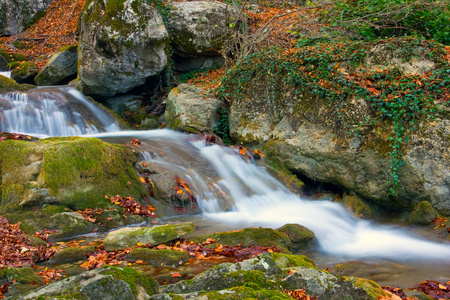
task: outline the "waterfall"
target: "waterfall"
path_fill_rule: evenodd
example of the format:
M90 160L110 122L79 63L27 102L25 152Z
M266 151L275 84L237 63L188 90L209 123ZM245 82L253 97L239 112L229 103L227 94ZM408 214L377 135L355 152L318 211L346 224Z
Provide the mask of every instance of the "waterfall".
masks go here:
M6 78L11 78L11 73L13 72L9 71L0 71L0 75L3 76L8 77Z
M11 92L0 96L0 131L29 134L43 136L65 136L89 134L101 132L118 131L120 129L113 118L105 111L91 102L79 92L71 87L45 87L47 88L35 89L25 92Z
M391 225L380 225L370 221L358 219L351 214L340 204L332 202L302 199L291 192L267 172L264 168L242 158L239 153L231 148L223 147L217 145L207 146L203 143L201 136L189 135L167 130L128 132L98 134L93 136L104 139L121 136L126 141L136 137L144 144L154 144L161 148L164 153L176 149L182 149L184 155L170 158L168 154L159 156L157 151L142 153L146 160L179 166L187 160L195 160L196 164L209 164L218 180L213 181L202 169L195 169L195 165L187 163L179 169L184 171L183 175L197 199L204 216L212 221L210 223L235 224L239 227L266 227L277 228L289 223L296 223L306 226L315 233L321 251L330 255L351 258L379 258L399 261L406 260L430 260L450 263L450 245L431 242L414 235L407 230ZM233 207L229 210L222 210L220 204L222 193L233 199Z

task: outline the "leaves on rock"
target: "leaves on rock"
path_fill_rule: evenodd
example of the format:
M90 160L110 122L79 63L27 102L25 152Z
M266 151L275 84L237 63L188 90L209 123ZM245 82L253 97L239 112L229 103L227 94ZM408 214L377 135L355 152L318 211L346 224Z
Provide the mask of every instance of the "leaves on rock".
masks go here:
M290 290L285 289L284 292L288 294L291 298L299 300L314 300L317 298L307 295L305 290L304 289L300 289Z
M156 210L154 206L150 205L143 205L136 201L135 201L133 197L122 197L118 195L115 196L110 198L109 199L109 201L114 204L118 205L126 209L124 213L124 216L129 215L139 215L145 217L149 217L154 218L158 216L153 212ZM105 198L108 198L106 195Z
M424 281L417 286L412 289L415 290L421 291L430 297L437 300L444 299L450 299L450 281L439 283L441 282L433 281Z
M62 278L62 274L63 270L49 269L46 267L45 269L40 272L36 273L39 275L44 278L46 284L48 284L52 281L54 281L58 280Z

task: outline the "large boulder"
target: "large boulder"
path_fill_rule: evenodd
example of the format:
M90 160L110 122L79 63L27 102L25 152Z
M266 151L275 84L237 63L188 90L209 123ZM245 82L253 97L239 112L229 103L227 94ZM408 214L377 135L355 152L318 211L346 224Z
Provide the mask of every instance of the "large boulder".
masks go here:
M170 2L171 9L167 24L170 37L173 47L176 53L184 57L197 56L201 54L214 55L219 55L223 47L225 42L229 37L231 32L230 30L234 25L237 20L237 14L235 10L232 6L216 1L185 1L181 2Z
M373 97L383 86L385 77L376 77L379 74L403 74L409 79L431 71L440 74L446 70L432 59L445 65L445 60L431 54L432 45L425 42L401 41L394 42L401 46L391 47L388 42L348 44L341 49L355 48L347 62L337 54L327 67L314 65L323 62L321 46L301 49L290 56L262 52L258 57L262 62L248 61L236 67L235 71L221 87L232 101L229 116L230 133L236 142L264 146L267 153L296 174L300 174L316 181L327 182L352 190L364 198L385 206L410 209L423 200L427 200L437 209L446 214L450 214L450 159L450 141L447 136L450 131L450 110L443 105L439 106L443 111L438 115L431 109L428 114L437 118L432 122L426 116L408 124L404 123L400 126L415 127L409 134L409 142L405 144L405 137L394 135L395 125L389 117L379 117L389 99L375 102ZM344 82L356 76L373 80L361 79L363 84L374 84L366 90L371 94L371 100L362 96L357 88L346 86ZM397 110L408 118L422 111L411 106ZM394 150L401 148L403 165L397 175L393 164L399 157ZM398 174L398 185L388 186L387 181L395 182ZM340 99L332 98L343 89ZM334 79L327 81L323 80L330 74ZM390 188L398 190L394 197ZM403 112L411 110L408 116ZM393 176L388 175L391 168ZM422 84L420 80L413 84Z
M220 121L221 115L218 110L222 105L221 101L216 97L191 84L182 84L177 87L173 88L169 94L166 103L166 109L164 114L166 121L172 129L177 129L195 133L204 131L207 132L212 132Z
M159 76L167 64L168 56L169 37L161 17L156 8L150 5L145 0L121 0L117 1L97 0L87 0L80 17L80 29L78 59L79 63L78 72L78 87L83 93L97 97L110 97L116 94L124 93L136 87L146 84L152 85L152 79L159 83Z
M0 36L6 36L18 34L23 31L38 20L38 19L44 15L47 9L53 1L53 0L0 0Z
M76 78L77 70L77 46L70 46L61 49L50 58L50 59L42 69L38 75L34 78L34 82L39 86L52 85L63 84L67 84L71 80Z

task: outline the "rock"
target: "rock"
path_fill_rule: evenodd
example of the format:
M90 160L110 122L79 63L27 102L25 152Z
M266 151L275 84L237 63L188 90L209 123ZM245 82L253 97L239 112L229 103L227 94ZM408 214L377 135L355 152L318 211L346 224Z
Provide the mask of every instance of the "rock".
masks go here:
M361 289L365 291L369 297L365 299L367 299L374 300L389 296L389 294L381 288L382 287L375 282L374 281L363 278L355 277L343 277L343 279L347 281L356 287Z
M168 30L173 47L176 53L184 57L195 56L201 54L218 55L223 48L224 44L231 34L230 28L237 22L237 13L232 6L216 1L196 1L194 2L171 2L170 5L173 9L170 13L167 24Z
M49 190L46 188L40 188L38 189L29 189L27 194L26 194L24 199L19 205L23 207L42 206L45 204L57 204L59 203L58 199L49 195Z
M39 86L45 86L63 84L67 84L72 80L76 78L77 72L77 58L78 60L77 52L78 46L70 46L61 49L53 55L40 72L34 79L35 84Z
M215 56L199 55L195 57L175 57L174 61L175 65L175 71L182 73L187 73L193 71L206 70L211 69L217 67L221 67L224 63L224 58L221 56Z
M37 66L32 62L26 61L22 61L24 62L12 62L8 65L11 70L12 70L11 77L13 79L17 82L20 83L27 83L31 84L35 82L33 80L36 75L37 75L38 71Z
M26 235L26 241L29 245L37 247L42 246L46 247L47 246L47 242L44 240L38 237L31 235Z
M86 247L82 247L84 248L76 247L69 247L59 250L55 255L50 258L49 263L54 264L59 264L75 262L88 259L87 258L87 253L90 252L95 252L95 246L90 246Z
M196 237L192 238L192 241L199 243L205 241L209 238L215 239L217 243L228 245L236 245L241 244L242 247L253 245L258 246L275 246L279 248L286 253L291 253L288 249L292 249L292 243L290 239L283 233L279 231L269 228L245 228L238 231L233 231L210 234Z
M156 267L169 266L178 266L187 263L189 260L189 254L185 251L177 251L168 249L156 250L145 248L136 248L127 255L126 259L135 261L140 260L147 262L151 265Z
M138 111L141 107L143 103L143 101L142 97L134 95L119 95L121 96L117 96L109 98L106 102L108 107L122 117L126 117L127 113L132 113Z
M230 81L223 80L221 87L232 102L229 112L229 122L230 134L236 143L250 144L266 151L266 157L274 157L295 174L300 174L315 181L330 183L342 188L355 191L362 198L388 208L410 209L423 200L428 201L439 211L444 214L450 214L450 183L448 173L450 166L450 141L447 136L450 131L450 114L442 105L443 111L431 125L425 117L419 120L415 130L409 134L409 143L402 146L403 154L402 158L403 164L400 169L398 192L395 197L391 197L390 187L387 183L390 178L389 174L391 149L389 140L393 130L392 122L385 119L381 120L377 117L377 109L370 100L354 95L344 98L345 109L336 112L337 100L330 101L312 88L299 82L295 84L289 83L289 67L277 72L269 72L262 67L256 71L251 61L240 66L250 66L235 69L237 73L230 73ZM391 71L400 68L398 59L388 60L393 56L398 57L397 47L383 48L384 52L376 53L372 52L374 45L384 45L383 40L376 43L363 43L360 48L373 64L375 55L386 58L383 62ZM407 63L415 64L419 73L433 67L426 62L424 46L411 43L408 52L412 55L403 58ZM334 62L344 74L357 73L374 65L366 65L363 59L353 65L344 61ZM350 134L351 130L358 130L362 124L367 124L367 120L377 120L374 124L364 125L362 130L364 137ZM413 60L413 56L420 58L423 63ZM281 65L284 61L281 59L273 65ZM261 58L268 57L268 53L261 53ZM410 70L411 75L417 71ZM274 54L270 59L276 59Z
M404 292L407 297L412 299L415 300L415 299L420 300L431 300L434 299L426 295L422 292L421 291L417 291L413 290L405 289Z
M0 36L5 36L14 35L22 32L31 25L35 23L38 19L44 15L47 9L54 0L27 0L23 1L13 0L2 0L0 3Z
M116 300L127 299L131 300L140 299L148 299L154 294L158 284L154 280L147 277L131 268L124 268L109 266L84 273L52 283L26 294L18 296L16 299L52 299L56 298L85 299L107 299Z
M438 211L427 201L423 201L417 204L417 205L411 213L409 219L409 223L412 224L423 225L427 225L431 224L436 217L438 217Z
M287 224L277 229L277 230L285 234L290 239L292 243L291 250L296 251L303 250L309 247L313 241L315 236L313 232L307 228L301 225L297 224Z
M27 84L21 84L17 83L14 79L10 78L0 75L0 93L5 93L15 91L25 91L35 87L34 86Z
M367 203L357 195L353 194L348 194L350 195L345 194L342 200L342 203L346 206L348 210L356 216L356 217L364 219L370 219L374 218L375 214L374 208L369 204Z
M33 284L40 285L44 284L44 279L36 274L32 268L28 267L17 268L9 267L5 267L0 270L0 286L6 283L9 284L14 280L16 281L16 284Z
M172 129L180 129L185 131L198 133L203 131L212 132L217 125L221 117L218 110L222 105L220 100L197 87L190 84L182 84L177 87L172 89L168 96L166 104L166 109L164 114L166 121Z
M291 290L294 289L304 289L307 295L315 297L320 297L320 299L352 299L356 300L369 299L378 299L369 297L366 291L356 287L349 282L342 281L335 276L315 269L305 269L293 268L296 272L289 275L281 282L281 286L285 289Z
M159 75L167 66L168 56L169 37L160 15L155 7L151 6L144 0L121 0L112 2L104 0L88 0L85 5L80 17L80 32L78 56L79 60L78 73L78 87L84 94L101 98L110 97L116 94L124 93L134 88L146 84L150 86L159 84Z
M109 233L104 240L104 247L106 251L111 251L115 249L121 249L125 247L129 247L136 246L137 243L155 245L166 243L191 233L196 229L193 223L180 223L182 224L165 225L142 228L134 228L130 227L119 229Z
M297 255L278 253L265 253L261 255L262 257L269 256L275 263L279 268L283 269L288 268L299 267L316 268L316 265L313 260L304 255Z
M51 239L52 241L67 237L74 236L91 232L98 227L94 224L84 219L82 215L76 212L64 212L62 213L58 213L52 216L50 222L53 224L52 229L59 229L58 232L51 235Z

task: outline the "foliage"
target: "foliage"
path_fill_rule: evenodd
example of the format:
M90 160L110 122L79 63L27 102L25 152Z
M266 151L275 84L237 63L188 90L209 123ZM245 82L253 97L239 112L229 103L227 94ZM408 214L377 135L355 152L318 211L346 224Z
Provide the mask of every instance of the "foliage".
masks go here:
M329 18L333 25L343 26L356 32L361 36L365 38L380 38L409 35L417 35L422 36L428 39L434 39L445 44L450 45L450 11L448 2L444 1L439 1L417 0L413 1L401 0L382 0L378 1L364 0L336 0L334 4L333 8L328 11L324 11L324 15Z
M388 122L391 129L389 140L390 167L389 172L392 195L396 195L399 182L399 172L403 163L401 158L405 147L409 142L411 131L415 130L420 120L432 122L439 113L439 107L449 106L449 84L450 64L447 58L448 54L442 44L421 39L411 38L399 38L366 43L349 41L315 45L302 47L305 43L300 39L298 48L284 49L276 47L270 47L250 55L237 63L235 67L229 70L218 90L219 95L226 99L239 99L245 95L246 90L250 84L263 80L267 81L268 102L274 104L279 96L278 87L283 84L292 86L298 95L307 92L323 99L327 99L332 103L334 112L348 128L348 134L361 136L380 122ZM406 61L415 56L425 57L435 63L435 68L423 74L404 74L395 64L380 70L367 70L362 67L363 60L367 58L370 49L377 45ZM355 120L344 117L347 103L353 96L365 99L376 111L371 118L360 123L355 130L349 126ZM273 109L273 114L280 113Z
M218 113L222 116L221 117L215 129L214 128L214 133L218 135L223 141L226 145L230 145L231 143L231 139L229 131L229 122L227 110L226 108L221 107L218 109Z

